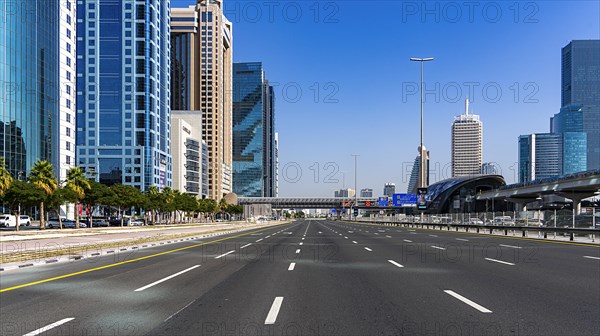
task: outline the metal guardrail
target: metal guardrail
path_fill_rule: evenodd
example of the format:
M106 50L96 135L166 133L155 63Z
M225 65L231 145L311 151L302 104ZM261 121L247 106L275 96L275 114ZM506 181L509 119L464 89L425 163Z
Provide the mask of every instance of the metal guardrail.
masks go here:
M568 234L570 237L569 241L574 241L575 235L591 235L592 242L595 242L595 237L600 235L600 229L586 228L551 227L525 226L501 225L486 225L464 224L430 223L397 222L389 221L369 221L359 220L354 222L356 222L380 225L385 226L398 226L428 229L434 228L439 228L439 230L447 229L447 231L457 231L461 228L468 232L481 233L482 229L484 232L489 229L489 234L494 234L494 231L504 231L504 235L507 236L509 231L520 231L522 237L527 237L527 232L539 232L543 233L544 240L548 238L548 233L554 233L555 235L558 233Z

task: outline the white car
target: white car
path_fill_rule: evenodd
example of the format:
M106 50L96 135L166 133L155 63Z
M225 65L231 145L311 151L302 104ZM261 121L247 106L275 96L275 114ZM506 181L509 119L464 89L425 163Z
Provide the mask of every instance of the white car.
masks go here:
M31 225L31 221L29 216L25 215L21 215L19 218L19 225L25 226L29 226Z
M483 221L477 218L471 218L468 223L470 225L483 225Z

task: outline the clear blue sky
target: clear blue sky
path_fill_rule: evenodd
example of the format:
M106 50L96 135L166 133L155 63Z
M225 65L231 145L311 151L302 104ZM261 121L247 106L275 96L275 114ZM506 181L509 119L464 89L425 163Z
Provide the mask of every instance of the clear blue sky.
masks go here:
M345 172L345 187L354 187L353 153L361 154L358 160L358 189L372 187L377 195L382 193L384 182L395 182L398 190L404 193L419 141L419 94L411 91L419 81L419 64L407 61L411 57L436 57L435 61L425 64L426 97L425 145L431 152L432 182L450 176L450 126L454 116L462 113L467 95L471 101L472 112L480 115L484 124L484 162L497 162L509 184L516 180L517 138L520 134L549 131L549 118L560 109L560 78L561 48L574 39L600 39L600 7L597 1L562 1L512 2L348 1L225 1L225 6L226 15L234 24L234 62L262 61L268 79L277 85L276 119L280 140L280 196L333 196L333 191L342 187L342 172ZM185 7L195 0L172 0L172 7ZM336 168L340 171L329 178Z

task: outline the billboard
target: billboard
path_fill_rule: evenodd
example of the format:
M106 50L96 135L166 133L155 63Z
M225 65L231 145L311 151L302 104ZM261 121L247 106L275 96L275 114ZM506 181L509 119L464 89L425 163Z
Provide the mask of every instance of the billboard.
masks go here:
M418 188L417 191L417 202L416 202L418 210L427 210L427 195L428 189L426 188Z
M393 194L393 205L399 207L412 207L416 206L417 200L417 195L415 194Z

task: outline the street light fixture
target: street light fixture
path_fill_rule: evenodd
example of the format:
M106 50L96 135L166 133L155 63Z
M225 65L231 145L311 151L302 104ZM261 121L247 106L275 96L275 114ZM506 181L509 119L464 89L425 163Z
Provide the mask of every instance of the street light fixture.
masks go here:
M419 149L420 155L420 165L419 184L419 188L423 188L427 187L426 176L426 164L424 144L424 92L423 88L424 84L423 67L423 63L429 61L433 61L435 58L410 58L410 61L420 62L421 74L420 90L421 94L420 113L420 145Z
M355 199L354 206L358 208L358 204L357 200L358 196L357 183L357 160L358 156L361 156L358 154L352 154L352 155L354 158L354 179L355 195ZM357 217L357 216L354 216L356 221Z

